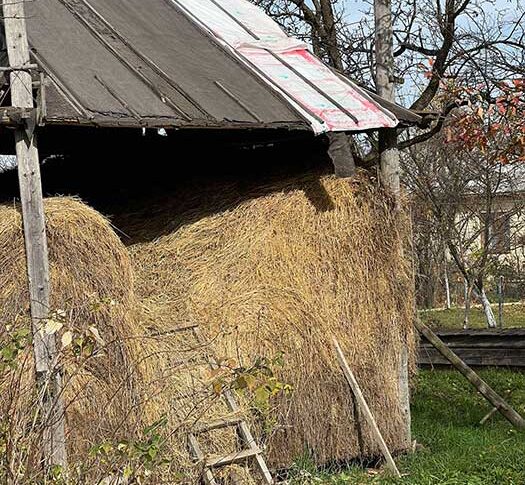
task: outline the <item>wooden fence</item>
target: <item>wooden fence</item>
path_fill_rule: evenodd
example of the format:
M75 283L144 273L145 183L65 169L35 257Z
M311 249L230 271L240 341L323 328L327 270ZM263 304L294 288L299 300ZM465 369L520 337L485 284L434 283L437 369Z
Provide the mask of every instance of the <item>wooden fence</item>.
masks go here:
M472 330L444 330L436 332L440 339L469 366L486 366L525 367L525 329ZM446 365L451 364L422 336L420 346L418 361L419 366Z

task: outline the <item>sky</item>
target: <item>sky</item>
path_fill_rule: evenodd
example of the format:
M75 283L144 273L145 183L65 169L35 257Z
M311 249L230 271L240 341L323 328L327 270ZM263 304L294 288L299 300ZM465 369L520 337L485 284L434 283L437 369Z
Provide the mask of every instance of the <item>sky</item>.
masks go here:
M369 9L369 5L365 1L361 0L342 0L345 7L345 12L347 16L347 19L351 22L359 21L362 17L364 11ZM516 4L524 0L491 0L492 6L487 2L486 8L490 11L494 11L506 9L514 9L516 6Z
M483 6L484 13L491 21L495 21L498 17L498 13L503 13L503 19L515 19L519 4L523 10L525 0L478 0ZM367 1L363 0L340 0L344 6L345 21L349 24L356 23L363 19L364 16L369 15L371 21L373 14L371 4L372 0ZM425 84L420 82L418 78L411 79L405 78L405 84L398 87L398 102L408 106L411 104L416 93L422 90ZM458 21L458 27L468 27L468 24L471 20L469 16L463 14ZM423 57L422 62L427 62ZM443 4L445 0L441 0ZM506 28L503 28L504 33Z

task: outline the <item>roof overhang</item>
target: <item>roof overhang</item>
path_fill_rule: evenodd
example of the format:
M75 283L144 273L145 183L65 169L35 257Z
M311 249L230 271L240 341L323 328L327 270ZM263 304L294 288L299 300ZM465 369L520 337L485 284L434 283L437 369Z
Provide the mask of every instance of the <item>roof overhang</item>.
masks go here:
M398 126L399 121L394 108L335 72L310 53L304 44L286 35L277 24L257 7L245 0L111 0L40 0L27 4L27 26L33 61L38 67L34 80L40 83L40 99L39 122L52 125L62 125L183 129L276 129L305 130L320 133L332 131L358 132Z

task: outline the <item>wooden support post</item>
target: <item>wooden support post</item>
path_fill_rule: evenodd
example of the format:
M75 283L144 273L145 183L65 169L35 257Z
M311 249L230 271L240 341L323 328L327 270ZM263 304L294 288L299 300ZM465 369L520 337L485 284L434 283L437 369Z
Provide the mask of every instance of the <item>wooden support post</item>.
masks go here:
M503 320L504 298L504 278L503 276L499 276L498 281L498 320L499 328L503 328Z
M393 49L393 33L391 0L374 0L376 75L375 74L376 87L378 95L390 102L395 102L394 62ZM393 195L397 204L400 196L400 158L398 149L397 130L393 129L383 129L379 131L379 149L381 165L381 179L383 184Z
M392 13L392 0L374 0L375 38L375 59L376 63L375 78L377 94L391 103L395 103L395 89L394 56L393 52L394 44ZM398 148L398 136L396 128L378 130L378 146L380 161L380 177L382 185L389 191L393 198L396 209L400 206L401 187L400 178L400 154ZM399 373L399 404L405 416L405 422L407 445L409 447L411 438L410 432L411 420L410 407L408 403L409 397L409 386L408 377L402 377L405 372L403 359L401 359ZM408 355L407 347L402 351Z
M446 359L450 361L453 366L463 374L472 385L512 424L516 427L521 429L525 429L525 420L500 396L483 380L464 362L453 352L447 346L435 333L418 319L416 319L415 324L416 328Z
M497 407L493 407L480 421L479 423L480 425L484 425L492 416L498 412L498 408ZM509 398L511 396L512 390L507 390L505 393L505 398Z
M373 433L385 459L388 469L397 477L402 477L383 438L373 415L370 410L354 375L351 370L339 344L335 337L333 340L338 361L349 385L354 395L358 405L363 412L365 418Z
M410 395L409 374L409 370L408 349L405 343L401 349L399 372L399 384L398 388L400 405L401 412L404 419L405 428L404 433L404 446L406 450L410 449L412 440L411 429Z
M35 129L36 115L25 119L25 125L15 129L15 139L21 202L23 218L31 310L34 357L41 419L44 427L43 448L45 467L53 465L66 466L63 407L60 396L61 386L60 374L56 368L56 348L55 335L49 335L41 330L48 317L49 307L49 272L48 255L38 150L36 143ZM30 58L24 11L24 2L20 0L3 0L3 12L9 64L18 68L10 72L11 99L13 107L33 109L32 78L27 69L30 64ZM17 69L25 66L24 70Z

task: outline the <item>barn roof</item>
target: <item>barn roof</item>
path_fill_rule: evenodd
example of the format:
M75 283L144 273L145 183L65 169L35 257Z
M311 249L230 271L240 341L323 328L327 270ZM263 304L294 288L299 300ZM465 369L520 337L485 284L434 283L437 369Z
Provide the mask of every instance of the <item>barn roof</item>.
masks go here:
M332 72L295 40L287 37L269 17L245 0L40 0L26 3L28 37L34 61L45 75L45 122L49 124L83 124L103 126L131 126L193 128L251 128L280 127L324 131L357 131L397 125L397 117L361 89ZM258 27L268 34L264 39L254 37L248 46L245 36Z

